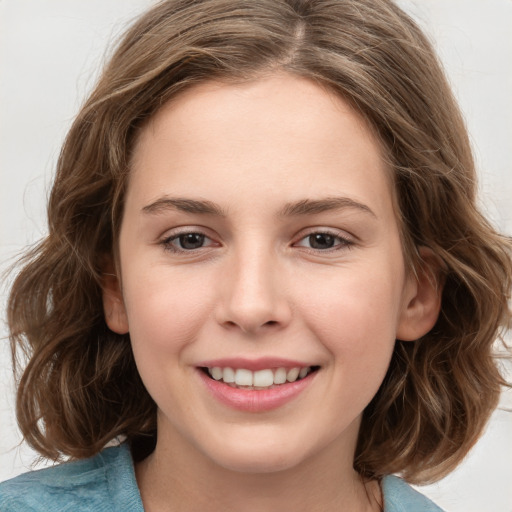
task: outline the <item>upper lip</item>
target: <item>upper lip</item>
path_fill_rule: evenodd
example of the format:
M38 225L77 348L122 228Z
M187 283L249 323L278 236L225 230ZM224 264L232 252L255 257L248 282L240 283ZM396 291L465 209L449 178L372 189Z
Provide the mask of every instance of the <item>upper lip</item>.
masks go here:
M245 369L255 371L266 369L281 368L302 368L312 366L312 364L289 359L272 357L265 357L254 359L250 359L239 357L230 357L203 361L196 365L199 367L209 367L207 368L219 367L224 368L229 367L235 369Z

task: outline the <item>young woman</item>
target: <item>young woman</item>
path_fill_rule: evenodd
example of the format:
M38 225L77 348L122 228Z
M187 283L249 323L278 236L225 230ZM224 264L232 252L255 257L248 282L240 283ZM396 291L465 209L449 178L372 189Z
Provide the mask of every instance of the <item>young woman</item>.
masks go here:
M32 357L21 379L18 394L18 418L27 441L46 457L68 456L79 461L20 477L0 486L0 503L5 510L72 508L76 510L281 510L439 510L391 474L398 473L411 483L437 479L453 469L477 439L496 404L502 382L490 346L507 320L511 272L510 243L492 230L475 206L474 166L463 123L432 50L415 24L390 1L213 1L161 2L128 31L73 125L63 149L49 204L49 236L27 256L10 294L9 317L13 347L26 346ZM108 441L122 436L122 445L104 450Z

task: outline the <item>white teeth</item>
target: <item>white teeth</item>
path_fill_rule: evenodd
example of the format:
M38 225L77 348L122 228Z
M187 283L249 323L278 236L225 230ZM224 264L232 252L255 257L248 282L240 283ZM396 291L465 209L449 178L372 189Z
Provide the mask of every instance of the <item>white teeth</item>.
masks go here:
M268 387L274 384L274 375L271 369L266 369L264 370L254 372L253 379L253 385L256 387Z
M275 371L274 378L274 384L282 384L286 382L286 379L287 373L285 368L279 368Z
M211 369L211 375L215 380L219 380L222 379L223 376L223 372L221 368L219 367L215 367Z
M223 376L222 380L226 383L234 383L235 381L235 371L231 368L228 367L223 369Z
M247 369L235 369L228 367L224 368L218 367L207 368L210 375L213 379L222 381L233 386L253 388L269 388L274 385L279 385L288 382L294 382L307 376L311 372L311 367L297 367L289 369L284 368L270 369L265 369L253 372Z
M296 381L299 375L300 368L291 368L287 373L287 380L288 382L292 382Z
M245 369L237 369L235 373L235 383L239 386L253 386L253 374L254 373L249 370Z

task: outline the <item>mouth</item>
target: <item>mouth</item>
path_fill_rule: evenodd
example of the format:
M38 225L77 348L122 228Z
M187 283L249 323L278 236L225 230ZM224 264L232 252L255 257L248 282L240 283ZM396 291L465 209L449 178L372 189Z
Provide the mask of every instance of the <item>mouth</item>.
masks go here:
M215 367L200 367L200 370L211 379L225 384L233 388L248 390L268 390L299 381L305 378L309 375L319 370L320 366L293 367L289 368L284 367L272 368L268 368L254 371L244 368L238 368L214 366Z

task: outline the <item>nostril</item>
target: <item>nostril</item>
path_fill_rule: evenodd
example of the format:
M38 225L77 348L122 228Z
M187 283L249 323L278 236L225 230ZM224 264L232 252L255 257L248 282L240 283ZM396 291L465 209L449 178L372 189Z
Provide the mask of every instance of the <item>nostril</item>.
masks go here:
M249 325L249 322L242 322L238 323L231 320L229 320L224 323L224 325L229 328L241 328L245 332L250 332L255 330L259 328L269 328L281 325L279 321L271 320L260 324Z

